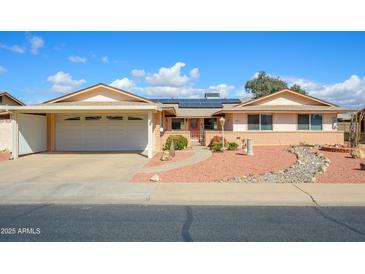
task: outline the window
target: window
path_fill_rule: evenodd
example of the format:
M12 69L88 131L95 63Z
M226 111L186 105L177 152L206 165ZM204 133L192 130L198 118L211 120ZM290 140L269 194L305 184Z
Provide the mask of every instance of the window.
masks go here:
M2 104L3 100L3 96L0 96L0 104Z
M322 130L322 115L320 114L299 114L298 117L298 130Z
M123 120L123 116L107 116L105 117L109 120Z
M87 116L86 115L85 120L90 121L102 120L100 119L103 117L99 116Z
M260 120L259 122L260 118L258 114L256 115L248 115L248 130L259 130L260 128Z
M128 120L135 121L143 120L143 118L134 116L128 116Z
M309 115L307 115L299 114L298 117L298 130L309 130L310 126L309 117Z
M272 114L258 114L254 115L248 115L248 130L273 130L273 123Z
M204 129L207 130L214 130L218 129L217 123L217 119L213 118L205 118L204 121Z
M322 115L320 114L311 114L311 130L322 130Z
M185 119L179 118L172 118L172 129L175 130L183 130L185 129L184 120Z
M270 114L261 114L261 130L273 130L272 115Z
M67 121L79 121L80 119L80 117L78 116L74 116L76 117L68 117L63 120Z

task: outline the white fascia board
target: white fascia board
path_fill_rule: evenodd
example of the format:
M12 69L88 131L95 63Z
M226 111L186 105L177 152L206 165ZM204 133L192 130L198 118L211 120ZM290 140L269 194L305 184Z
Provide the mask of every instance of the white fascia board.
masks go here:
M49 105L51 106L0 106L0 110L13 111L40 111L45 110L43 111L62 110L70 110L74 111L81 110L154 110L161 111L161 107L157 106L103 106L55 106Z

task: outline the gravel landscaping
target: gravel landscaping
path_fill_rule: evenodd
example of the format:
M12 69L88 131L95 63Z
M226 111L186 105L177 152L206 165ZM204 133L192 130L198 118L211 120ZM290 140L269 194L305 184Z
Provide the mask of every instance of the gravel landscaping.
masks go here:
M234 176L240 176L254 174L260 174L277 170L281 170L287 168L296 162L296 156L288 151L288 146L255 146L253 156L244 156L242 150L232 151L226 151L223 153L215 153L207 159L198 163L167 171L155 173L147 173L139 172L132 178L131 182L149 182L151 177L156 174L160 176L162 182L211 182L228 179Z
M330 152L324 151L325 152L320 152L330 159L331 163L326 173L323 174L317 177L319 183L365 183L365 171L360 169L360 163L365 163L365 159L355 159L351 157L349 153Z
M246 177L247 176L236 176L228 180L221 181L224 182L251 183L311 183L316 182L316 177L326 171L330 164L330 160L323 155L316 151L312 151L310 148L302 146L297 146L293 147L290 147L288 151L296 155L298 159L295 164L286 169L258 175Z

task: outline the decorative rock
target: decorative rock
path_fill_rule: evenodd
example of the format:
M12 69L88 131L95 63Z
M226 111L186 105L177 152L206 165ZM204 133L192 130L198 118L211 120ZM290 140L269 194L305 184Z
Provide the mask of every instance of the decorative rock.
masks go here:
M150 181L154 182L158 182L162 180L161 179L159 175L156 174L154 175L150 178Z
M357 148L358 149L356 149L351 152L351 156L356 159L364 159L365 157L365 150Z
M172 157L170 155L169 151L163 151L161 156L160 159L162 161L168 161L172 159Z
M247 177L239 176L226 180L228 182L251 183L313 183L317 182L316 177L317 176L325 172L330 164L330 161L323 155L316 153L309 148L304 146L295 146L288 149L289 152L296 154L297 158L297 162L293 165L286 169L273 172L269 172L261 175L250 175Z

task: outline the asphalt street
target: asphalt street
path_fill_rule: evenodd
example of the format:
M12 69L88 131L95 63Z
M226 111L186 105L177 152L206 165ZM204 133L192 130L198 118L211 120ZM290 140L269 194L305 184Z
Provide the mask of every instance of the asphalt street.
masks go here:
M143 242L148 241L260 241L365 241L365 207L288 207L226 206L163 206L141 205L68 205L39 204L35 205L0 205L0 241L137 241Z

